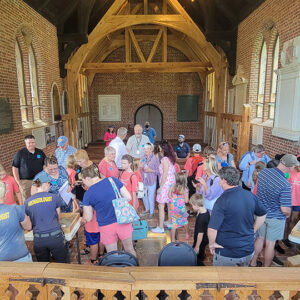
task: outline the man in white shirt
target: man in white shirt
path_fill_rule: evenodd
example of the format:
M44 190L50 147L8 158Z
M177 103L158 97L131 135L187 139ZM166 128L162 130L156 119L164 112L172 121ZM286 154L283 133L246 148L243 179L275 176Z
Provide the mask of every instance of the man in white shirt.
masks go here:
M118 169L122 169L121 160L123 155L128 154L126 147L123 141L126 138L127 134L127 129L124 127L120 127L117 131L117 137L111 141L109 146L114 148L116 151L115 162L118 168Z
M134 127L134 135L132 136L128 139L126 147L128 152L132 157L137 158L142 158L144 155L144 145L151 142L150 141L148 137L148 136L142 134L143 128L140 124L136 124Z

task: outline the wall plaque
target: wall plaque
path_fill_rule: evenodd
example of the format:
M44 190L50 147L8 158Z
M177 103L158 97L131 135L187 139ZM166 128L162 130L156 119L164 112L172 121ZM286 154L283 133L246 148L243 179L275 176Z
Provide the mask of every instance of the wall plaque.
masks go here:
M7 133L13 130L13 122L11 106L10 105L8 97L7 99L0 99L0 134Z

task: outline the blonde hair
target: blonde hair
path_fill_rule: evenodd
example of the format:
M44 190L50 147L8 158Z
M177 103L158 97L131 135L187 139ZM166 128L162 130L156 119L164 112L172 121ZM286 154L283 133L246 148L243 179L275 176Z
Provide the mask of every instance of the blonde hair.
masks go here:
M86 162L89 161L89 157L86 151L82 149L78 150L77 150L74 155L75 159L78 159L76 160L80 159L86 161Z
M6 186L4 182L0 181L0 199L3 199L5 196L6 190Z
M0 164L0 172L4 172L2 171L6 172L6 171L2 164Z
M204 207L204 199L202 195L200 194L196 194L196 193L192 195L189 201L189 203L195 206L200 207Z
M187 178L185 173L181 171L175 175L175 179L176 181L174 186L173 191L175 194L184 194L184 193L187 188Z
M70 155L67 159L67 160L66 164L67 168L75 169L76 167L76 163L74 155Z
M218 175L219 170L218 165L218 163L216 159L217 158L209 157L205 159L204 162L207 168L209 168L210 172L214 175Z
M132 170L133 172L137 172L139 170L140 166L141 159L137 158L134 158L133 161L132 166Z
M259 172L265 168L266 166L267 165L263 162L261 161L258 161L255 165L255 169L252 175L253 182L256 183L256 180L257 182Z
M214 149L214 148L210 146L206 146L204 149L203 154L205 156L216 155L217 153L216 149Z

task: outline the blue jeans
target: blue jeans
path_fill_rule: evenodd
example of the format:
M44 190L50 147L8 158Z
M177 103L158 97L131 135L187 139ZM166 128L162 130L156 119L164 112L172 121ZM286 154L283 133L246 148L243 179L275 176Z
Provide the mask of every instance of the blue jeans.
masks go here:
M156 185L156 181L153 185L149 186L145 185L145 195L143 199L143 201L146 211L150 211L150 214L153 214L154 212L155 199Z
M219 254L215 253L213 259L213 266L234 266L245 267L249 266L251 260L254 254L254 251L253 253L247 256L239 258L236 258L226 257Z

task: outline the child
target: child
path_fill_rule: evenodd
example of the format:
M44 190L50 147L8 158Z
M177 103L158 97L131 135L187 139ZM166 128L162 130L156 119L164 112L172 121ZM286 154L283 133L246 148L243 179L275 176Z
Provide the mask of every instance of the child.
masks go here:
M256 191L257 187L257 183L258 177L259 172L265 168L266 166L265 162L259 161L255 164L255 169L253 173L251 179L250 177L247 185L250 187L251 185L251 190L254 194L254 189ZM255 191L255 194L257 193Z
M142 199L144 197L145 191L143 180L142 176L141 171L143 167L142 162L142 160L138 158L134 158L133 161L133 171L135 174L137 178L138 182L138 199Z
M122 156L122 158L121 162L123 171L120 173L120 177L119 178L131 195L132 198L129 203L137 210L139 206L139 202L137 197L138 187L138 180L132 169L133 165L133 157L127 154Z
M70 185L73 185L75 181L76 171L77 165L76 167L76 162L74 156L75 155L70 155L67 160L66 165L67 167L66 172L67 170ZM73 212L78 212L80 211L80 207L79 202L76 198L75 194L72 194L73 208Z
M204 206L204 199L202 195L198 194L194 194L190 199L189 203L191 204L192 208L197 214L196 223L195 221L194 238L193 247L195 251L197 254L197 264L200 266L204 266L203 259L204 261L205 255L205 249L208 244L208 239L207 232L208 224L210 219L210 215L208 211Z
M8 175L7 174L5 169L0 163L0 181L4 182L6 186L5 203L9 205L16 204L14 196L14 194L15 192L18 202L19 205L23 205L23 202L21 194L18 186L15 180L12 176Z
M187 213L185 204L188 203L188 195L187 182L187 178L184 172L180 172L176 174L175 179L176 180L175 184L171 186L169 193L169 197L171 200L170 206L171 220L171 241L174 242L175 240L176 229L179 227L184 227L186 232L186 239L189 239Z

